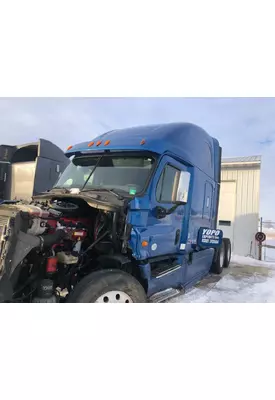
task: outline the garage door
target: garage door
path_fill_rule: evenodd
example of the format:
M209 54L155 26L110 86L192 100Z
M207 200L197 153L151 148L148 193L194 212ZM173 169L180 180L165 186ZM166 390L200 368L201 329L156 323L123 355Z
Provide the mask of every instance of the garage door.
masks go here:
M219 229L223 230L224 237L230 238L232 245L232 251L234 246L234 224L235 216L236 194L236 181L221 181L220 197L218 217L218 225Z

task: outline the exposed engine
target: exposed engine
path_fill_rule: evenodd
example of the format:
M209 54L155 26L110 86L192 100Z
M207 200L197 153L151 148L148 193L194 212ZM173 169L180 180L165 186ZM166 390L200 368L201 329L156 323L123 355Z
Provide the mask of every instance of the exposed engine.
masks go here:
M18 203L8 207L15 212L20 213L20 217L24 223L25 228L20 228L21 241L25 241L24 234L34 238L32 248L20 262L20 265L13 266L14 301L51 302L63 301L78 281L86 274L97 268L97 259L100 254L112 254L123 232L123 224L118 224L119 219L116 213L92 208L84 201L80 199L55 199L54 201L42 203L24 204ZM0 274L1 272L1 259L7 258L7 252L11 251L12 239L5 251L5 243L0 239L2 250L0 257ZM14 230L11 223L7 230ZM14 250L18 252L19 240L17 246ZM8 231L6 236L10 237Z

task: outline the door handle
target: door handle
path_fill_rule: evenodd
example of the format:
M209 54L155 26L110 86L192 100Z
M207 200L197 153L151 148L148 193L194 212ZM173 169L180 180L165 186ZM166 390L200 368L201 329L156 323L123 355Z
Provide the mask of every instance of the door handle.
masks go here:
M179 228L176 232L175 236L175 240L174 244L177 245L179 241L180 237L180 230Z

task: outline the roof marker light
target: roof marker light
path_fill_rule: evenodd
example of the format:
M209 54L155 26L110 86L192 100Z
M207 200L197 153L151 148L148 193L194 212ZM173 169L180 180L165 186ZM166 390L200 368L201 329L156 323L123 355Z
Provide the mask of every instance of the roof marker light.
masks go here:
M145 139L142 139L140 143L141 145L145 144Z
M96 146L99 146L102 142L103 141L97 141Z
M67 151L70 151L68 150L72 149L73 146L71 145L67 147Z
M110 144L110 140L106 140L104 144L104 146L106 146Z
M94 141L93 141L89 143L88 146L88 147L92 147L94 145Z

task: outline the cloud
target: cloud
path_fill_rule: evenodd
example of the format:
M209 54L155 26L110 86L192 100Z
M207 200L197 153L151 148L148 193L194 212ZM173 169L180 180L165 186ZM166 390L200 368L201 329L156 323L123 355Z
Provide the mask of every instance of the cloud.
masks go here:
M48 139L65 149L68 145L92 138L95 134L99 134L111 129L137 125L182 121L192 122L201 126L220 141L223 148L223 155L228 157L262 154L261 193L261 212L264 218L275 220L275 213L273 206L275 195L275 189L273 173L273 166L275 150L275 99L270 98L107 98L3 98L0 101L0 143L15 144L33 141L40 137Z
M265 139L261 141L259 141L259 145L260 144L264 146L268 146L271 145L274 141L271 139L265 138L267 139Z

